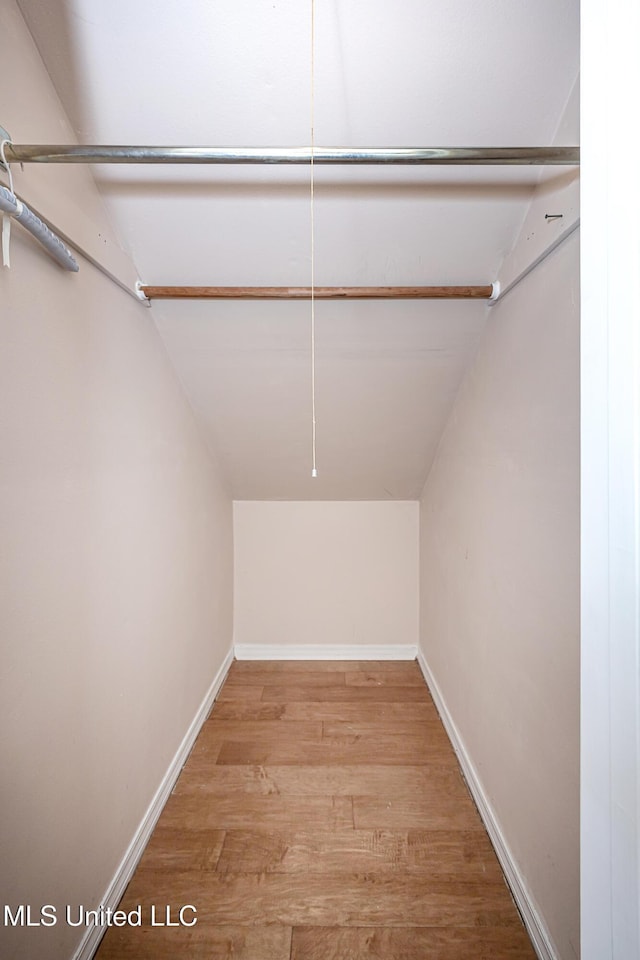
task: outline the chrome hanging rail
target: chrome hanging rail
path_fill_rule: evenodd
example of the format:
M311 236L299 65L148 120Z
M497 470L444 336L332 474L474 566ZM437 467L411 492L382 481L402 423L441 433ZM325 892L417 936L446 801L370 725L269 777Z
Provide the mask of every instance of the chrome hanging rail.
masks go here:
M307 147L279 148L150 146L59 145L28 145L11 143L6 145L6 158L8 162L66 163L202 164L311 164L311 150ZM490 147L390 148L314 148L313 156L314 164L335 165L579 165L579 147Z

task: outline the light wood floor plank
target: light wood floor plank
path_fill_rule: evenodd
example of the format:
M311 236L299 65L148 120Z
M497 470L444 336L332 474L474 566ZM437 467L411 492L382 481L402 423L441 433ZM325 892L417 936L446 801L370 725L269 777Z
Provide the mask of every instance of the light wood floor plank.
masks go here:
M200 793L221 796L229 795L274 794L293 796L390 796L396 799L413 799L426 796L438 798L442 801L468 798L467 789L458 769L453 769L449 756L444 765L392 765L384 764L312 765L308 764L276 766L246 765L217 765L199 768L186 765L173 794Z
M138 928L111 928L107 933L96 956L101 960L176 960L181 957L187 960L289 960L291 948L291 928L277 925L262 926L218 925L200 917L195 928L152 928L146 922Z
M438 717L412 723L404 721L380 720L367 722L347 721L324 721L322 725L322 738L331 738L373 739L377 741L380 737L397 737L402 740L414 737L421 737L432 743L437 742L443 743L451 747L445 729Z
M302 701L287 703L229 700L215 704L215 716L220 719L303 721L307 720L369 722L388 719L406 722L440 721L434 705L428 701L388 702L347 701L343 702Z
M212 797L206 794L191 794L172 794L168 801L159 821L165 827L208 830L251 829L258 821L264 830L290 827L291 823L304 823L313 828L338 830L343 829L353 830L352 802L350 797L309 796L249 795L240 803L237 795Z
M465 833L459 830L381 831L356 830L338 833L326 831L227 831L216 870L224 874L247 873L275 873L308 875L321 869L323 873L332 876L363 873L381 875L392 874L421 878L427 875L433 880L456 880L463 872L467 879L501 883L502 875L496 856L484 832L480 828Z
M454 770L457 765L448 742L440 740L433 742L421 736L408 737L401 739L396 737L362 738L348 737L328 737L320 741L296 741L264 738L257 742L226 741L222 745L217 759L218 764L253 764L264 765L307 764L324 765L366 763L378 764L383 761L390 766L435 762L439 764L447 764Z
M205 779L217 762L222 749L227 741L255 743L264 741L268 743L277 742L282 750L289 748L295 750L300 741L322 743L322 723L266 721L262 733L258 733L259 724L253 721L222 721L209 719L204 723L196 743L185 764L181 776L201 780Z
M426 690L426 685L422 672L416 663L412 662L404 666L395 665L391 668L351 671L345 672L345 683L350 686L400 686L409 685L420 686ZM298 682L296 674L296 683Z
M442 798L421 796L414 799L402 799L378 797L353 797L354 822L356 829L441 829L456 828L461 830L482 829L482 822L475 807L468 797L443 802Z
M228 924L334 925L395 926L518 926L520 921L504 883L442 881L424 877L366 874L332 876L329 883L325 873L311 873L302 882L298 875L274 874L220 874L213 872L156 872L152 877L138 870L130 884L123 902L123 910L139 903L148 914L151 903L169 905L174 914L183 905L197 901L198 917L207 923Z
M315 671L326 672L342 672L369 671L393 669L402 670L406 669L412 671L417 667L417 660L409 661L404 660L388 661L358 660L354 661L340 660L268 660L260 661L234 660L231 669L234 673L252 675L257 671L267 671L273 674L295 675L299 672Z
M475 805L467 798L443 802L441 798L424 796L419 796L412 799L398 799L390 797L357 797L353 797L354 821L356 829L446 829L451 826L463 830L483 827Z
M227 741L255 743L255 742L278 743L283 751L288 748L295 750L300 742L316 742L320 744L323 739L323 728L321 722L294 722L267 721L262 724L252 721L232 721L209 719L204 723L197 741L186 762L181 776L189 776L202 779L216 764L223 747ZM258 731L262 725L262 732Z
M344 686L346 682L346 672L342 669L329 671L325 670L316 670L311 664L308 670L296 670L295 675L295 685L333 685ZM235 663L231 668L226 681L230 685L242 684L251 685L260 685L271 684L280 682L277 675L271 670L257 668L252 671L238 671ZM359 676L359 672L354 672L349 676ZM363 672L362 676L367 676Z
M477 929L455 928L444 930L440 928L349 928L295 927L293 933L291 960L535 960L535 954L524 930L516 932L510 927L483 927Z
M240 700L259 701L262 697L263 691L263 687L259 685L244 684L236 683L225 683L217 696L217 701L223 702L229 700Z
M306 702L321 701L333 701L356 702L360 701L404 703L408 701L426 702L429 698L426 688L417 685L361 686L300 685L291 683L287 685L271 684L264 686L262 696L264 702L275 701L288 703L298 701Z
M321 741L325 733L322 721L242 721L219 719L214 715L203 724L198 740L198 744L219 742L227 740L239 741L276 740L280 742L288 741L295 742L299 740L310 741L314 740Z
M213 829L189 829L163 821L158 823L140 861L140 865L149 871L186 870L212 870L216 869L225 838L225 831Z

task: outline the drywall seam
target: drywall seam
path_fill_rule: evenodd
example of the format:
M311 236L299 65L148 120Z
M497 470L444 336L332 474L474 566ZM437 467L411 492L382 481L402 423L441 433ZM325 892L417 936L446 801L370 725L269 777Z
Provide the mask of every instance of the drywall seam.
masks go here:
M417 646L410 644L355 644L351 645L339 644L247 644L241 643L234 646L235 657L239 660L401 660L415 660L418 652Z
M539 960L559 960L559 955L553 945L549 934L529 891L502 831L497 817L485 792L477 771L467 751L463 741L447 707L441 691L429 667L423 652L419 647L417 658L426 682L462 769L466 781L497 856L517 907L521 915Z
M116 908L136 868L161 813L170 795L204 722L208 715L233 661L233 648L226 656L164 776L158 789L138 828L99 905L105 908ZM91 960L107 928L99 926L90 926L74 955L72 960Z

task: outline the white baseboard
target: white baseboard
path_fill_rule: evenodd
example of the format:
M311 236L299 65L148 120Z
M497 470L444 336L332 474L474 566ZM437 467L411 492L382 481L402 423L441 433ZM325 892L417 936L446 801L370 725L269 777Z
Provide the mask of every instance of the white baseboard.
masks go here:
M99 905L108 908L116 908L136 868L164 806L167 801L204 722L225 679L233 660L233 650L230 650L217 673L205 696L199 709L182 741L123 858ZM89 926L72 960L91 960L107 928L98 926Z
M498 819L487 797L476 769L467 752L465 745L449 712L441 692L425 658L423 651L418 649L418 662L458 759L468 786L472 795L504 873L513 897L520 912L539 960L558 960L558 954L553 945L551 939L503 834Z
M334 644L251 644L241 643L234 646L235 657L239 660L386 660L414 660L418 652L417 646L409 644L398 645L388 644L354 644L350 645Z

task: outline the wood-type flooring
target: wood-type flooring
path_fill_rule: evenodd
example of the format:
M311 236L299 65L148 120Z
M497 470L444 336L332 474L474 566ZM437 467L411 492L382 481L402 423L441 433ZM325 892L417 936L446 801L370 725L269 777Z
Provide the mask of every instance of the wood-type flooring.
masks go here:
M96 956L98 960L432 960L535 960L535 956L484 828L462 778L457 761L416 662L239 662L233 664L119 907L141 925L110 926Z

